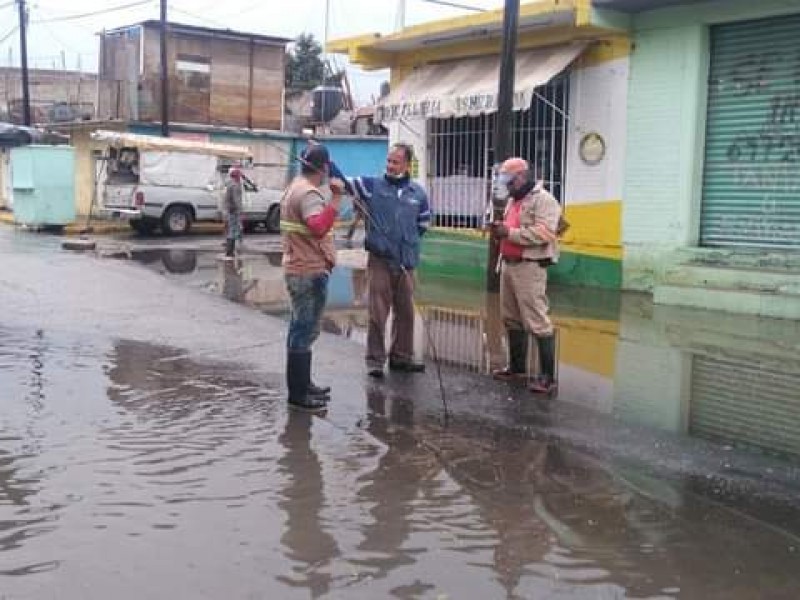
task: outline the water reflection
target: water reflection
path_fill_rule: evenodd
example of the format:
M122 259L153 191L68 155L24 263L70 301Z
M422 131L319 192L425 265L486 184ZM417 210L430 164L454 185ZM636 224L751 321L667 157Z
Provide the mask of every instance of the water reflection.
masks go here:
M657 482L662 496L643 495L631 481L641 484L649 475L631 470L620 471L557 438L460 419L443 428L426 416L415 417L414 402L376 390L370 392L369 432L388 446L384 455L358 496L369 504L374 523L366 527L362 549L379 553L365 563L379 568L380 576L390 577L420 558L407 545L435 514L439 528L449 533L439 551L445 561L447 552L456 549L477 567L488 567L508 598L527 598L559 594L572 598L760 598L758 589L770 589L769 597L789 599L800 581L794 567L800 565L800 557L791 555L792 537L765 527L755 521L747 521L699 495L687 494L681 483ZM456 494L436 498L429 485L443 474L454 482L476 510L466 510ZM748 545L738 544L731 539L732 528L747 531ZM742 584L736 574L759 574ZM469 595L467 589L456 587L447 591ZM778 565L768 547L779 553Z
M627 424L601 430L604 406L588 412L571 396L531 414L528 402L509 403L501 420L459 414L444 428L418 396L394 385L373 385L325 419L286 411L279 386L229 364L197 364L178 349L125 340L86 344L45 332L3 332L0 356L5 399L0 448L0 589L12 597L42 597L42 589L59 589L59 598L84 598L89 588L96 597L302 597L603 598L795 598L800 582L800 545L796 545L797 499L771 505L760 492L774 484L767 473L759 486L735 493L723 485L736 481L735 473L719 478L722 469L685 474L673 464L666 477L656 466L570 437L586 414L594 415L585 429L603 443L629 434ZM743 320L694 319L683 313L642 312L624 304L618 322L556 311L563 332L562 362L597 377L610 370L616 379L609 415L650 416L644 441L625 448L631 456L664 440L652 431L662 424L675 439L688 435L717 441L697 445L691 460L717 459L720 440L701 428L705 400L695 394L720 377L745 384L713 383L727 402L746 402L775 403L767 414L747 413L747 427L772 426L773 436L744 441L793 453L791 425L779 430L773 407L792 407L791 389L797 366L786 350L796 343L793 331L766 324L743 336ZM432 319L452 369L482 356L478 332L490 315L464 306L438 309ZM613 362L580 352L583 345L605 349L615 339ZM659 396L649 411L636 404L650 392ZM765 374L774 385L760 391ZM725 433L740 440L750 431ZM464 376L469 383L484 381L473 374ZM667 361L651 369L648 360ZM675 372L685 361L688 372Z
M285 513L284 532L281 539L287 557L295 562L291 575L278 575L277 580L291 587L307 589L313 598L323 597L331 590L333 579L331 563L340 553L335 539L328 531L321 517L321 512L325 504L324 486L320 463L312 443L313 415L290 410L284 429L278 440L286 451L278 461L279 471L285 482L280 493L278 505Z
M377 439L387 445L375 469L360 478L359 502L369 507L369 522L363 526L363 540L357 548L365 556L357 562L368 569L374 579L385 579L391 571L416 562L415 553L406 545L414 527L414 500L419 494L424 481L432 478L439 468L430 453L418 445L411 429L414 418L413 402L397 397L389 398L382 388L375 387L367 389L367 407L366 430Z
M552 291L552 312L558 331L559 349L560 399L629 421L682 435L692 435L723 444L733 444L800 458L800 427L794 427L794 416L800 409L800 352L796 340L800 338L800 324L790 321L778 322L741 317L729 317L653 306L639 298L605 291L564 288ZM485 374L505 362L506 344L498 296L476 287L460 287L442 280L430 281L423 277L418 291L417 355L436 356L441 363L459 370ZM160 259L168 271L184 271L192 265L196 274L208 278L207 288L222 293L226 297L276 315L286 315L288 308L279 252L270 252L260 258L249 256L238 262L220 261L217 253L199 252L172 250L143 252L135 258L151 263ZM324 331L366 343L366 273L362 268L337 267L331 278L328 308L322 323ZM534 375L537 363L534 344L530 344L529 373Z

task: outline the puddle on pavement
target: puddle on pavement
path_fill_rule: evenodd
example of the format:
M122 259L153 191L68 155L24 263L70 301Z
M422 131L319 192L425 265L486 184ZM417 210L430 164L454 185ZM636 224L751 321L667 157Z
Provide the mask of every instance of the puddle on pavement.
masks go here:
M665 481L613 461L601 460L548 432L547 414L536 416L537 429L511 428L467 418L455 420L445 429L409 397L383 386L367 387L356 427L285 410L279 382L258 379L229 365L192 362L182 350L125 340L107 341L8 329L0 334L0 370L4 400L0 440L0 587L7 598L260 598L264 597L443 598L794 598L800 586L800 545L797 538L768 523L731 510L701 491L693 478ZM697 432L689 409L689 433Z
M260 380L229 365L193 362L182 350L123 340L84 339L45 331L0 330L0 378L3 398L0 434L0 589L7 598L221 598L300 597L397 598L796 598L800 583L800 521L796 498L772 494L773 478L798 483L800 474L798 334L795 324L653 307L639 297L559 289L553 293L553 312L560 329L561 406L590 415L605 443L626 446L634 424L646 433L640 460L672 463L671 477L615 456L605 456L561 435L566 417L558 410L510 415L516 427L458 417L445 430L405 392L385 386L367 387L357 423L344 424L285 411L280 381ZM477 291L422 282L419 302L440 356L453 368L479 372L503 349L493 306ZM232 283L225 283L227 265L210 253L181 253L168 259L156 253L141 261L169 276L275 314L286 311L278 258L245 262ZM363 273L341 269L336 275L329 318L354 339L363 329L353 315L363 315ZM749 457L766 465L755 488L733 489L737 466ZM710 466L707 475L681 474L687 458Z
M686 435L800 460L800 382L800 322L761 319L652 306L644 297L621 295L616 292L562 288L551 291L552 314L559 331L560 398L630 422L681 435ZM437 356L441 363L460 370L486 374L505 361L505 338L498 298L474 287L423 278L417 292L418 321L416 347L418 356ZM287 317L288 307L279 252L247 256L240 262L222 262L218 253L177 249L136 252L132 258L171 277L274 315ZM338 266L330 279L328 304L323 323L323 330L365 343L367 288L365 270ZM536 357L531 351L529 371L535 372Z

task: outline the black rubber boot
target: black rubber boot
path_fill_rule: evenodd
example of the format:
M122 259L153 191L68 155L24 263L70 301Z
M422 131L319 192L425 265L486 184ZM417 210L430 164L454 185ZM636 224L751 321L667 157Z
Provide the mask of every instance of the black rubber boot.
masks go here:
M518 330L514 329L507 332L509 343L509 362L510 370L518 374L526 374L527 370L527 364L528 346L529 340L527 332L523 330Z
M548 394L554 392L557 386L555 379L555 337L552 335L549 336L536 338L538 349L540 365L540 373L536 380L531 384L530 388L534 393Z
M329 397L331 390L331 386L318 386L310 380L307 388L310 395L319 396ZM310 359L310 363L314 361Z
M527 373L528 335L524 330L512 329L508 329L507 332L509 359L508 366L504 369L494 372L493 375L497 380L508 380L523 379Z
M286 378L289 392L288 401L290 406L304 410L316 411L326 408L327 402L325 397L309 394L311 356L311 352L290 352L287 356Z

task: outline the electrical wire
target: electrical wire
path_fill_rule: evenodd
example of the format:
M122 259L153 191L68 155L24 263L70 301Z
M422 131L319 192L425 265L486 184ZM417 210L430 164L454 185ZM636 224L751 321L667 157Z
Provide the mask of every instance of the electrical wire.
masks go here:
M170 11L179 13L218 27L225 29L231 29L230 27L217 20L204 17L174 6L170 6L169 9Z
M94 17L96 16L129 9L154 3L154 0L140 0L140 1L129 3L124 5L120 5L88 13L74 14L32 21L34 23L45 23L62 22L81 19Z
M11 27L13 28L2 37L0 39L0 44L4 43L7 39L8 39L19 29L18 25L13 27Z

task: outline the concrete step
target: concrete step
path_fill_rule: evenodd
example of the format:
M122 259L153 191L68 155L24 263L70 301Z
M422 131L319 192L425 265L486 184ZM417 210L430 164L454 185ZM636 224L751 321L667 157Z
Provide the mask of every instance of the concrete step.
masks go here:
M800 294L800 270L795 270L768 268L748 268L725 266L715 266L691 264L682 264L671 268L665 272L664 285L706 287L737 290L768 292L792 295Z
M656 304L680 306L733 313L743 313L765 317L800 320L800 291L793 293L766 292L749 289L717 287L704 287L692 285L664 284L655 287L653 297Z
M689 265L716 267L720 266L753 270L772 269L794 272L800 271L800 251L784 251L756 250L741 248L722 249L718 248L694 248L683 248L676 250L676 262Z

